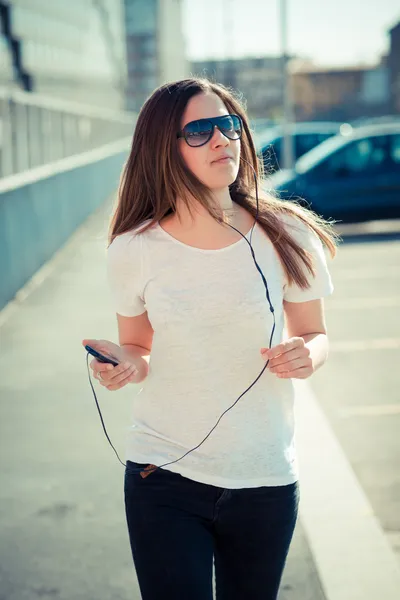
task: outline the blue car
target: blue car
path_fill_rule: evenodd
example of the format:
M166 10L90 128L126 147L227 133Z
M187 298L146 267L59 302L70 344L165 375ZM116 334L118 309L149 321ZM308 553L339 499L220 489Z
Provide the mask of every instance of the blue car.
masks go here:
M327 139L339 133L342 123L328 122L302 122L289 125L289 132L293 139L293 154L295 161L303 155ZM257 151L263 161L265 174L270 174L278 170L283 167L283 131L281 126L274 126L254 135Z
M282 170L272 175L269 181L270 186L282 199L295 199L326 218L350 222L400 217L400 123L395 122L354 128L349 125L342 128L342 133L327 140L306 154L297 161L293 170Z

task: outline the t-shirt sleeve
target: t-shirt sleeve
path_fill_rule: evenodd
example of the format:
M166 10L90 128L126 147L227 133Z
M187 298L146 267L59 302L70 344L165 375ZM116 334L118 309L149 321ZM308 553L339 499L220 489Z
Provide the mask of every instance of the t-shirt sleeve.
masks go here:
M142 243L140 237L130 232L119 235L115 238L108 248L107 253L107 277L112 301L116 312L120 315L130 317L139 315L146 311L143 293L143 260Z
M311 254L315 273L315 278L306 268L305 271L311 287L303 289L294 283L290 285L285 281L283 297L287 302L303 302L322 298L330 295L333 291L333 283L328 269L326 257L326 251L320 239L313 230L303 223L293 218L286 222L286 226L288 230L299 244L303 248Z

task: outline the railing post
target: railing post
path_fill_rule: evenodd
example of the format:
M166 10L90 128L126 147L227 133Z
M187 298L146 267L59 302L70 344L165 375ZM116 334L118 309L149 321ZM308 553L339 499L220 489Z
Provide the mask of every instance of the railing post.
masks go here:
M13 139L11 121L11 113L10 106L11 100L7 97L3 97L1 100L1 117L2 121L1 140L1 151L0 172L0 176L3 177L14 174L13 145Z

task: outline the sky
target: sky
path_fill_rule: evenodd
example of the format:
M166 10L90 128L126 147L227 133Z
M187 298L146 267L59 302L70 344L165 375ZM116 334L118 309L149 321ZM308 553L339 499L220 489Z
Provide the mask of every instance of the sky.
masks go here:
M376 64L389 48L388 30L400 21L400 0L287 0L287 41L289 53L311 60L317 65L329 67ZM190 60L200 60L208 58L235 58L249 56L278 56L281 52L280 0L183 0L183 22L187 55Z

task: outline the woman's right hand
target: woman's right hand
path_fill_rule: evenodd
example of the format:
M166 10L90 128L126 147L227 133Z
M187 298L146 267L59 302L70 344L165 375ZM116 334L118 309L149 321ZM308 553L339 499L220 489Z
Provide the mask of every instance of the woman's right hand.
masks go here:
M129 383L134 383L138 372L137 366L131 360L127 360L122 348L113 342L107 340L83 339L82 346L89 345L99 352L116 359L119 363L117 366L101 362L95 358L90 362L90 366L93 372L93 377L99 381L101 385L112 391L120 389Z

